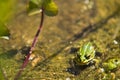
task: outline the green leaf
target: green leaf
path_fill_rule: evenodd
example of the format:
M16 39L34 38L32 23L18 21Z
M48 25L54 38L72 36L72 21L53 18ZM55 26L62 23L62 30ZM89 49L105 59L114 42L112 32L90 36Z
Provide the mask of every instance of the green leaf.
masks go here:
M6 27L4 23L7 23L10 19L10 17L11 19L14 13L14 11L16 7L15 4L16 6L16 0L0 0L0 38L9 39L9 35L10 35L8 28Z
M16 2L16 0L0 0L0 21L5 22L9 21L10 17L11 19L14 13Z
M44 13L48 16L56 16L58 13L58 9L57 5L52 1L54 0L30 0L29 3L28 7L28 11L29 15L32 15L37 14L41 12L41 8L45 9L44 10Z
M28 6L27 10L29 15L34 15L40 13L40 11L42 4L42 0L30 0Z
M0 22L0 38L9 39L10 34L8 29L5 25L4 23Z
M44 11L47 16L56 16L58 13L58 9L57 5L52 1L54 0L45 0L43 3L43 5Z

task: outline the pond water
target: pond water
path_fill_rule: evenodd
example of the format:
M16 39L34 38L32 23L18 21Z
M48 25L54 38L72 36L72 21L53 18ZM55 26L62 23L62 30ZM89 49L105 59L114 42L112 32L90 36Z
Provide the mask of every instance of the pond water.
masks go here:
M99 79L99 80L103 79L103 75L99 72L99 68L94 68L94 64L84 69L77 69L77 71L72 70L71 67L70 61L75 57L75 53L70 53L72 48L78 44L79 42L83 43L85 41L91 41L94 45L97 52L101 54L100 59L100 63L98 67L102 67L101 66L100 64L110 58L115 57L119 57L120 59L120 12L119 14L120 5L119 7L120 1L118 0L109 0L111 1L105 0L71 0L73 1L67 0L61 0L59 1L55 0L56 4L58 4L59 8L59 12L57 16L53 17L51 17L45 16L43 27L36 46L32 55L36 57L31 61L30 61L28 65L24 70L19 80L95 80ZM5 75L8 80L13 80L15 76L23 62L25 58L25 54L21 54L22 50L26 48L25 46L30 46L39 25L40 19L41 16L39 14L34 16L28 16L26 12L26 1L22 0L24 1L19 1L19 4L17 5L17 9L13 19L8 23L7 23L9 30L10 28L11 35L11 39L8 41L4 40L0 40L0 65ZM118 67L119 68L115 71L110 73L110 76L113 72L115 76L114 80L119 80L120 78L119 74L120 72L120 68ZM112 78L110 77L109 77L105 80L109 80Z

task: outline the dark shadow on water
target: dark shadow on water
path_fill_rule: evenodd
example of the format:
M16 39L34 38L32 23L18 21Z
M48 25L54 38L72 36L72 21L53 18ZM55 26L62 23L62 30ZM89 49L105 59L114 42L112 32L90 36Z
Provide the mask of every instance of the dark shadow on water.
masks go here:
M78 75L87 68L91 66L90 65L86 65L80 66L76 65L78 66L71 66L66 69L66 72L68 72L74 75Z
M50 56L44 60L36 66L38 70L40 70L49 63L51 59L52 59L59 54L68 46L69 46L69 42L72 41L73 42L81 38L85 38L83 37L87 36L93 32L97 31L98 29L103 27L103 25L105 25L108 21L109 20L114 17L118 15L119 14L119 10L116 11L112 14L110 15L106 18L102 20L97 23L89 25L87 26L89 27L85 27L82 31L82 32L75 34L74 36L67 40L59 43L59 45L65 45L61 47L60 48L57 52L54 53Z
M18 50L14 49L12 49L8 51L0 54L0 58L2 58L7 59L12 58L17 54Z
M59 48L61 49L59 50L55 53L44 60L37 65L36 64L37 70L40 70L49 63L51 59L52 59L60 53L62 52L62 50L66 47L61 47L63 48ZM39 66L39 67L38 68L38 66ZM35 68L34 67L34 69L35 69Z
M80 73L81 72L85 69L91 65L92 64L86 65L80 65L82 66L75 64L77 63L73 60L69 60L69 65L71 66L67 67L66 72L68 72L74 75L79 75Z
M119 15L119 10L116 11L112 14L110 15L106 18L94 24L87 25L89 26L85 28L81 31L83 32L77 33L75 36L74 34L74 39L71 41L74 41L78 39L82 38L89 35L91 32L95 32L96 31L100 28L101 28L112 18L118 15Z

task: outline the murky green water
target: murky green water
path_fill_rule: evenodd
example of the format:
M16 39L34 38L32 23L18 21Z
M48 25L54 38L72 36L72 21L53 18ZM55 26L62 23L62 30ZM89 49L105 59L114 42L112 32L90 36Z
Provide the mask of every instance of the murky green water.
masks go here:
M97 79L101 80L102 78L98 70L93 65L84 69L85 70L80 70L78 75L76 76L67 71L71 66L69 62L71 60L72 60L75 55L70 53L71 48L77 44L77 43L82 41L84 40L91 41L94 45L96 49L97 52L101 53L100 59L103 62L109 58L114 57L120 57L120 21L119 16L120 16L119 12L120 6L119 7L120 1L118 0L109 0L111 1L105 0L92 0L88 3L83 0L84 1L78 0L72 0L74 1L66 0L67 1L62 0L60 1L56 1L59 7L59 14L55 17L49 17L45 16L45 19L41 34L40 33L39 39L35 48L34 53L38 57L42 57L41 61L33 67L31 64L32 62L31 60L29 64L25 69L20 78L20 80L70 80L97 80ZM4 40L0 40L0 58L1 64L0 64L5 75L9 80L13 80L20 67L22 64L25 57L24 54L20 54L20 49L24 47L25 46L30 46L31 44L36 31L39 25L40 19L40 15L32 16L27 16L26 12L25 11L26 6L25 1L20 1L22 2L19 2L15 17L8 23L8 28L10 29L11 35L11 39L8 41ZM114 73L116 76L116 80L120 80L119 72L120 74L120 68L118 68ZM115 44L115 41L117 41L117 44Z

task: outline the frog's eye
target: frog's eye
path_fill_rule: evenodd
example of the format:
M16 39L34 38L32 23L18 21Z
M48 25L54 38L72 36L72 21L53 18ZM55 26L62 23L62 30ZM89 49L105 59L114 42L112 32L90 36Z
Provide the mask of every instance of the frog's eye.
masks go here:
M77 54L77 57L80 58L81 58L82 55Z
M90 59L90 55L88 56L85 55L86 60L87 59Z
M118 64L119 63L117 59L115 59L114 62L116 64Z
M116 62L118 62L117 58L115 61Z

